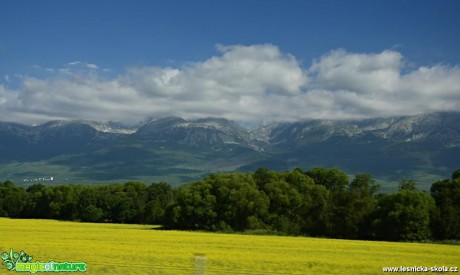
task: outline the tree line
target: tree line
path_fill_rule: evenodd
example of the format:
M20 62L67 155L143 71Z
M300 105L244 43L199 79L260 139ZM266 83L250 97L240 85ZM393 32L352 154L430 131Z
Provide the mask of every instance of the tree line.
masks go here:
M200 180L177 187L162 182L146 185L140 182L129 182L122 184L96 185L71 185L49 186L34 184L25 189L8 180L0 184L0 216L16 218L34 218L97 222L160 224L166 229L197 230L228 232L245 232L302 236L314 236L351 239L405 241L460 239L460 169L456 170L451 178L434 182L429 193L418 190L412 180L404 180L399 183L398 191L388 194L380 193L378 185L370 174L357 174L351 181L347 174L336 168L314 168L305 172L298 168L291 171L278 172L260 168L251 173L212 174Z

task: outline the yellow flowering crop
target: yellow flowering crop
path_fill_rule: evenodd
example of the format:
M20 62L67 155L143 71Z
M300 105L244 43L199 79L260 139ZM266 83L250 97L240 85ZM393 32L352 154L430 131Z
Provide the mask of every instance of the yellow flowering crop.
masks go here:
M383 266L460 266L460 246L435 244L400 243L340 240L299 237L263 236L155 230L153 225L104 224L69 222L50 220L28 220L0 218L0 253L12 249L18 251L24 250L27 254L33 256L33 260L63 262L85 262L87 274L380 274ZM0 274L8 272L5 267L0 265Z

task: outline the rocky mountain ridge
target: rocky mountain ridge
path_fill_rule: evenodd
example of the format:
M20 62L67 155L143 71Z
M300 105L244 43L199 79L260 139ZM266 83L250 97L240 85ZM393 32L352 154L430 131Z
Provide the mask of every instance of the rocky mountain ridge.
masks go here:
M192 120L175 117L148 119L134 127L113 122L77 121L53 121L35 126L28 126L16 123L0 122L0 161L4 168L0 170L0 176L17 178L24 174L38 174L37 170L29 169L31 165L43 165L43 170L57 166L73 171L76 180L115 180L125 178L151 177L159 178L170 173L178 176L180 183L192 179L196 176L216 171L250 170L262 166L272 169L282 170L294 167L331 166L342 168L351 174L364 171L383 176L387 173L410 176L426 170L429 175L441 175L443 171L453 171L460 163L460 113L435 113L412 116L356 120L307 120L296 122L274 123L264 123L252 129L246 129L234 122L219 118L207 118ZM14 163L27 163L27 167L11 168Z

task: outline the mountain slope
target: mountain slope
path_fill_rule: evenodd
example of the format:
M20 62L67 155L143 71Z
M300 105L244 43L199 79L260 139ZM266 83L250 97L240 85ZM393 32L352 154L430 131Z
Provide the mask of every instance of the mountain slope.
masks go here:
M147 120L135 127L127 127L114 123L103 123L91 121L53 121L37 126L28 126L0 121L0 177L19 181L53 174L56 180L66 179L77 182L110 181L133 179L148 180L164 180L181 183L195 179L211 172L243 170L253 170L262 166L272 169L281 170L299 167L306 169L316 166L337 167L351 174L359 172L369 172L381 179L394 180L411 177L427 184L435 178L444 178L460 165L460 113L436 113L424 115L357 120L311 120L289 123L277 123L263 124L254 129L246 129L231 121L217 118L190 120L174 117Z
M435 114L401 117L384 118L361 120L312 120L293 123L285 123L272 126L268 139L275 154L271 160L272 166L268 160L252 164L245 169L251 170L258 166L267 166L271 168L283 167L287 169L298 167L324 166L328 167L335 166L352 173L361 172L370 172L378 177L393 180L399 180L405 177L411 177L427 182L433 178L425 179L420 175L446 176L460 165L460 113L435 113Z

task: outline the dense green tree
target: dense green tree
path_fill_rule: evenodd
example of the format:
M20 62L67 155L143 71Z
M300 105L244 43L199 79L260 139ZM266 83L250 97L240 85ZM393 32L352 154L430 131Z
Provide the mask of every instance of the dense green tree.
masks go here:
M26 193L25 206L21 214L22 217L29 218L50 218L46 215L48 212L49 204L45 195L46 186L40 183L38 183L30 186L26 189Z
M378 190L379 187L370 174L362 173L355 175L353 180L349 183L347 189L336 189L331 193L328 205L328 212L327 234L332 237L339 238L349 238L353 239L364 238L370 238L371 233L366 229L370 218L376 207L376 200L374 196Z
M168 227L174 228L193 229L218 230L228 231L249 229L259 229L265 227L264 219L268 209L269 202L266 195L258 190L258 186L251 174L246 174L234 173L232 174L225 174L211 175L200 181L180 187L177 193L176 202L167 209L166 222Z
M181 186L178 190L176 196L176 202L167 208L165 218L165 225L170 228L183 229L192 229L211 230L215 229L217 215L216 211L216 197L211 192L212 188L211 184L202 180L189 184Z
M319 185L308 185L306 188L299 191L303 198L302 201L302 206L299 210L299 215L301 219L301 224L300 222L301 230L301 234L305 235L320 236L325 236L327 231L328 217L328 208L330 197L330 192L325 186Z
M15 217L19 216L25 204L25 190L21 187L15 186L13 182L9 181L5 181L4 183L0 183L0 216L4 216Z
M90 205L86 207L85 207L80 217L81 221L92 222L98 222L102 220L103 218L104 213L103 213L102 209L101 209L94 205Z
M144 212L146 200L147 191L146 193L146 187L143 183L139 182L130 182L123 184L121 192L115 194L121 199L115 208L116 217L118 222L127 223L141 223L144 215L143 210Z
M430 225L431 219L435 211L435 204L433 198L423 192L407 190L403 190L392 194L381 197L379 201L377 217L374 223L377 238L386 240L397 241L401 240L408 241L416 241L429 239L431 235Z
M336 168L326 169L328 168L318 168L318 167L306 172L306 175L313 179L315 183L321 185L325 186L328 190L338 190L345 189L349 182L347 174L340 170Z
M212 185L212 192L216 199L216 211L218 223L217 228L224 226L226 230L235 230L240 231L249 227L252 229L259 229L264 227L264 218L267 214L269 203L267 196L258 190L258 187L252 175L250 174L233 173L233 174L211 175L203 180Z
M406 190L410 190L413 191L417 189L416 187L416 183L412 180L408 179L405 179L400 182L398 186L398 191Z
M433 220L432 226L434 235L438 239L460 239L460 178L452 177L456 179L439 181L433 184L431 188L431 193L436 203L438 210L437 216Z
M140 213L135 213L136 209L137 201L137 195L135 194L128 195L123 184L113 184L106 186L101 186L97 191L97 195L100 208L103 212L103 216L105 221L115 222L126 223L133 221L135 216Z
M277 180L279 178L279 174L275 171L271 171L265 168L260 168L255 171L253 178L257 185L259 189L260 190L264 190L266 184L270 183L269 182Z
M99 205L98 198L97 187L84 187L82 191L81 191L79 195L77 209L78 217L81 221L90 222L97 222L102 221L104 217L104 213L102 209L98 207Z
M296 235L300 234L301 228L300 222L301 220L300 211L303 205L303 197L294 187L289 185L286 181L281 180L277 181L273 181L266 185L265 191L268 196L270 202L270 206L269 210L270 214L270 222L274 230Z
M353 192L354 191L363 193L363 195L367 195L371 196L375 195L378 191L379 190L379 186L370 174L366 173L359 173L361 174L356 174L353 180L349 185L348 189Z
M118 220L117 215L116 208L122 198L119 194L121 188L119 184L109 184L111 185L99 186L96 189L96 195L98 203L98 207L102 210L103 214L102 216L102 220L108 222L115 222Z
M309 188L310 187L315 184L314 180L307 175L302 172L299 168L297 168L292 171L287 171L283 173L284 180L292 186L294 186L297 190L298 191L302 193L306 192Z
M47 216L53 219L70 220L74 220L76 219L78 196L76 187L71 185L64 185L51 188L46 188L44 194L49 207L48 206L48 211Z
M169 204L173 203L174 199L174 193L173 189L170 184L163 182L158 183L153 183L146 188L147 194L147 199L144 211L144 215L143 222L151 224L161 224L164 220L165 210Z
M451 178L453 180L460 179L460 168L456 170L455 170L452 175Z
M337 238L347 238L356 239L368 236L362 231L366 231L365 225L367 220L374 210L376 204L375 200L372 196L361 190L339 190L331 194L328 211L328 225L327 232L329 236Z

